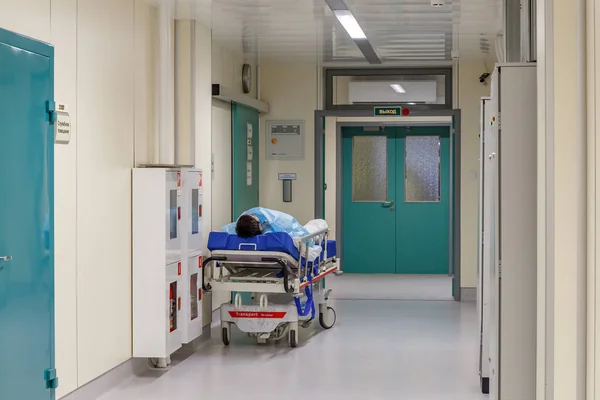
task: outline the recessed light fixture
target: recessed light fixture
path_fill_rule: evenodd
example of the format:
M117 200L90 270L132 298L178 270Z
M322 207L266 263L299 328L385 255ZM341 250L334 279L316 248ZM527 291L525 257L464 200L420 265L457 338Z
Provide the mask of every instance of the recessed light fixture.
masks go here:
M406 93L405 89L399 84L390 84L391 88L397 93Z
M349 10L335 10L334 12L337 18L342 25L348 33L352 39L367 39L365 34L353 15Z

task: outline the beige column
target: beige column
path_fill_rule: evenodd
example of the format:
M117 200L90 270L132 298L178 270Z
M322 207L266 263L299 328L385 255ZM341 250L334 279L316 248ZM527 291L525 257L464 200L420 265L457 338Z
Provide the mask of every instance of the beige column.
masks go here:
M538 399L557 400L582 400L586 398L586 354L587 232L587 196L586 45L585 0L539 0L538 5L538 120L539 124L538 183L538 196L540 208L538 215L538 306Z
M600 114L598 109L600 105L600 72L600 60L596 60L600 43L600 29L595 27L600 21L600 7L595 0L587 0L586 15L586 20L587 102L588 168L587 181L588 185L587 210L587 230L588 234L587 247L587 372L587 399L593 399L600 398L600 369L597 365L600 354L600 347L598 343L600 339L600 300L598 291L600 280L600 274L596 272L597 264L600 254L600 245L597 233L600 226L597 210L598 188L600 188L600 176L598 172L600 157L600 140L596 140L597 130L600 126Z
M181 165L193 165L195 153L194 144L194 137L193 133L195 124L194 110L195 88L195 31L196 22L189 20L176 20L175 23L175 163Z

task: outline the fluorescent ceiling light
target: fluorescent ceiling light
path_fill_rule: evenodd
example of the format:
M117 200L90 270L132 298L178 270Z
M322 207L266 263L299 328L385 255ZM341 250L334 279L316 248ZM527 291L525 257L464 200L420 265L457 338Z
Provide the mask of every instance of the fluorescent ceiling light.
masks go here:
M399 84L390 84L391 88L397 93L406 93L405 89Z
M366 39L366 36L362 29L358 23L355 18L349 10L335 10L334 12L337 18L342 25L348 33L352 39Z

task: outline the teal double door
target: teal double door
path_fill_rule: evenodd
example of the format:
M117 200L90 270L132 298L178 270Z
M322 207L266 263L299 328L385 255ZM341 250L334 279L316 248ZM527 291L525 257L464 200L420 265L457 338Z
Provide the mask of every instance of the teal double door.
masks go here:
M54 146L53 127L48 110L49 101L53 99L53 47L0 29L0 285L0 400L52 400L57 383L54 367L54 245Z
M449 274L450 267L450 128L442 126L417 126L413 127L387 127L374 131L366 131L361 127L343 127L343 167L342 256L343 270L348 273L395 274Z

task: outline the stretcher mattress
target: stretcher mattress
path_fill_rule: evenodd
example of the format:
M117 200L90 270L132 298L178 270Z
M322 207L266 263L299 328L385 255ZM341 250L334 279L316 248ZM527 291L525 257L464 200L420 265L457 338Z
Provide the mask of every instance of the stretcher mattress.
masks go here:
M273 232L249 238L242 238L234 234L229 234L225 232L218 232L210 232L208 240L208 249L211 251L225 250L230 251L240 250L247 251L254 251L277 252L288 254L295 259L299 258L299 251L290 235L283 232ZM332 258L336 256L336 246L335 241L330 240L323 244L323 248L327 247L327 258Z

